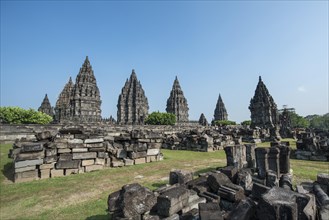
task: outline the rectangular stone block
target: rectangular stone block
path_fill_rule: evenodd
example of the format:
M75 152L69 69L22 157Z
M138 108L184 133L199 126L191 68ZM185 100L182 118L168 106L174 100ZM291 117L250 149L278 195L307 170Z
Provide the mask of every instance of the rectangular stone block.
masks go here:
M89 172L97 170L103 169L103 165L91 165L89 166L85 166L85 172Z
M95 152L86 152L84 153L73 153L73 159L92 159L97 157L97 153Z
M58 149L58 153L71 153L71 149L69 148L65 148L67 149Z
M51 172L51 177L54 178L52 177L57 177L64 176L64 170L63 169L55 170L57 169L52 169Z
M107 167L111 167L111 158L107 158L105 159L106 161L105 166Z
M38 152L25 153L21 153L17 155L15 160L18 161L31 160L42 159L46 156L45 155L43 150Z
M43 164L39 166L40 171L41 170L46 169L50 169L54 168L55 163L51 163L49 164Z
M159 154L160 153L160 149L148 149L147 152L147 156L154 156Z
M139 164L143 164L146 163L146 158L137 158L139 159L135 159L134 162L135 165Z
M89 159L87 160L82 160L82 165L80 166L87 166L94 165L95 164L95 160L93 159Z
M111 166L114 167L120 167L124 166L124 162L121 160L111 160Z
M15 173L14 180L14 182L20 182L31 181L37 179L38 179L38 170L33 170L31 171L22 172L18 173Z
M96 143L100 143L104 142L104 139L102 138L94 138L92 139L87 139L83 142L86 144Z
M73 159L73 155L70 153L62 153L64 154L60 154L59 157L59 161L61 161L66 160L64 161L68 160L72 160Z
M95 160L95 164L98 165L100 165L104 166L105 164L105 159L100 158L96 158Z
M130 159L145 158L147 156L147 152L145 151L141 152L128 152L128 156Z
M223 218L222 216L220 207L218 203L200 203L199 206L199 214L200 220L206 220L211 219L222 220Z
M97 155L99 158L108 158L109 157L108 152L98 152Z
M106 150L106 148L104 147L99 147L95 148L88 148L89 150L89 152L105 152Z
M124 160L124 164L125 166L129 166L134 165L134 160L129 159L127 158L122 159Z
M58 142L57 144L56 142L56 147L57 149L61 149L68 148L68 143L66 142Z
M57 155L57 149L46 149L45 152L46 156L52 156Z
M43 151L44 147L43 149L43 144L37 143L28 143L30 144L26 144L22 145L21 150L20 152L23 153L27 153L36 152Z
M94 143L90 144L86 144L84 145L88 148L103 148L104 147L105 148L103 143Z
M76 169L65 169L65 175L78 174L79 173L79 169L78 168Z
M15 169L15 173L25 172L28 171L35 170L36 168L35 164L34 166L31 166L23 167Z
M40 179L45 179L50 178L50 169L41 169L43 170L39 170L39 175Z
M24 167L30 166L43 164L43 159L38 159L36 160L28 160L15 162L15 169L19 168Z
M162 141L160 142L152 143L148 143L148 148L151 149L160 149L162 145Z
M74 153L87 152L88 152L88 148L72 148L72 152Z
M81 163L81 161L79 160L70 160L66 161L58 161L55 166L56 166L56 169L74 169L79 167Z
M70 144L82 144L85 142L81 139L69 139L68 142Z
M57 161L58 157L55 155L53 156L48 156L43 159L44 163L52 163Z

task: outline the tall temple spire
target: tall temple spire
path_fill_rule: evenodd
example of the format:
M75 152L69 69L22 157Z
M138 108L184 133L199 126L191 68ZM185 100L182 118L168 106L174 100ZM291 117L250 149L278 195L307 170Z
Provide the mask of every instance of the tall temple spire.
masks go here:
M208 122L204 114L202 113L200 116L199 121L198 121L200 125L204 126L208 126Z
M54 115L53 109L48 98L47 94L45 94L45 96L42 102L40 107L38 108L38 112L39 111L51 116L52 118Z
M278 136L279 116L278 109L277 111L277 106L265 85L262 80L259 76L259 81L256 88L255 93L253 98L251 99L249 108L251 113L251 126L252 128L259 127L265 129L270 129L271 131L271 135L274 136Z
M146 97L140 81L138 81L137 76L134 69L133 69L129 79L125 83L124 87L123 87L120 95L119 95L117 107L118 108L117 115L117 122L120 124L144 124L144 120L145 120L148 114L148 109L149 109L147 97Z
M72 91L72 99L70 104L71 110L70 108L71 115L74 120L81 121L97 121L101 120L101 106L100 93L97 84L95 76L89 61L88 56L87 56L76 78L76 82Z
M216 106L214 113L214 121L218 121L216 120L223 121L228 120L228 115L223 101L220 94L219 95Z
M188 112L189 108L188 107L187 101L180 86L177 76L176 76L174 81L172 89L170 93L170 96L167 101L167 105L166 110L168 113L172 113L176 115L176 121L179 122L187 122L189 121L188 116L189 118Z
M55 110L55 121L60 122L67 120L70 120L70 102L72 98L72 93L74 86L73 81L72 83L72 78L70 77L68 82L65 85L63 89L60 94L56 103Z

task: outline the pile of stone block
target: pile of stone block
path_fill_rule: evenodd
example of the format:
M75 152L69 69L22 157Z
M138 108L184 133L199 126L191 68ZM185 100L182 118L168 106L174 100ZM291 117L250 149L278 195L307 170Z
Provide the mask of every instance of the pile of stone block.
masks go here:
M297 146L297 150L295 154L296 159L306 160L323 161L329 161L329 133L327 132L317 132L319 133L311 132L304 132L299 134L298 133L297 139L298 138L296 145Z
M254 148L254 145L247 146L243 145L232 146L225 150L227 154L227 166L205 173L194 179L191 172L179 170L172 170L169 175L169 184L152 191L140 186L142 193L131 193L127 195L125 188L131 188L130 184L119 191L110 194L108 198L108 209L110 213L111 219L133 219L156 220L160 219L173 220L188 220L192 219L196 220L211 219L243 220L260 219L325 220L329 219L329 174L318 174L316 182L298 185L294 190L292 183L292 175L290 175L290 164L289 159L290 149L287 143L272 143L270 148ZM126 202L121 202L130 195L134 195L134 200L140 201L140 206ZM141 210L137 213L132 214L122 211L126 209ZM146 206L143 200L148 194L151 202Z
M15 182L49 178L93 171L102 169L106 167L120 167L158 161L163 157L160 151L162 140L157 134L143 132L139 130L126 133L117 133L112 136L106 135L100 131L89 131L79 128L68 128L60 130L58 134L53 135L49 132L41 132L36 135L37 141L34 142L21 140L14 144L9 156L14 159L15 176L14 177Z

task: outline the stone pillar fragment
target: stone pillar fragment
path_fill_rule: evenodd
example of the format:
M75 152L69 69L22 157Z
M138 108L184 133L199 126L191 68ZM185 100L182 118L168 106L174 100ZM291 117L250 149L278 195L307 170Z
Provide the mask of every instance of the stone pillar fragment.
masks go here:
M266 173L268 170L268 155L269 149L267 148L257 148L255 149L256 157L256 162L258 170L258 177L262 179L265 179L266 177Z
M289 146L281 145L279 146L280 152L280 173L289 173L290 171L290 152L291 150Z
M268 160L269 170L275 171L274 172L279 178L280 170L280 166L279 155L280 151L279 149L275 147L270 147L272 148L269 148Z

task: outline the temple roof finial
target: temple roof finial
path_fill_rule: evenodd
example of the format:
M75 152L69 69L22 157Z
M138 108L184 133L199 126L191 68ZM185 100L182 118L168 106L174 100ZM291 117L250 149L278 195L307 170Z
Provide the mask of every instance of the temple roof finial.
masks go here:
M262 79L260 75L259 77L259 81L262 81Z

